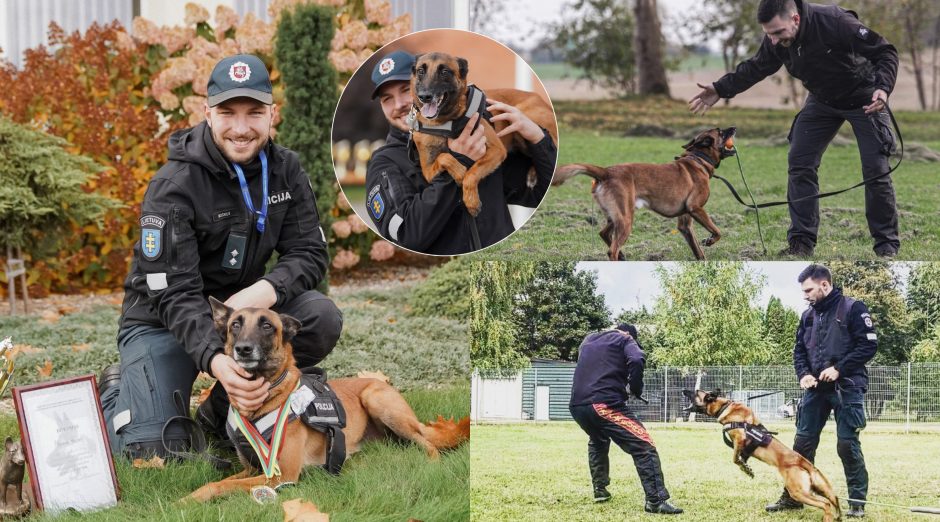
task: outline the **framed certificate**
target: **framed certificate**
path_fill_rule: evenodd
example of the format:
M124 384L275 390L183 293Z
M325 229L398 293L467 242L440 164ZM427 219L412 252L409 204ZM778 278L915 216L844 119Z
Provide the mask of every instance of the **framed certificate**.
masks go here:
M13 395L36 508L54 513L73 508L81 512L115 506L118 499L118 486L94 375L87 375L67 379L13 388Z

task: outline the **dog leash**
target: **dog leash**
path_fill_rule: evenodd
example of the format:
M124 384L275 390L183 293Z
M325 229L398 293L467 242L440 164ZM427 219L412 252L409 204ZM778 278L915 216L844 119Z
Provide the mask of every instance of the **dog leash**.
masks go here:
M859 503L880 506L891 507L899 509L909 510L911 512L916 513L935 514L940 515L940 508L919 506L908 506L896 504L876 502L872 501L849 498L847 494L844 500L847 502Z

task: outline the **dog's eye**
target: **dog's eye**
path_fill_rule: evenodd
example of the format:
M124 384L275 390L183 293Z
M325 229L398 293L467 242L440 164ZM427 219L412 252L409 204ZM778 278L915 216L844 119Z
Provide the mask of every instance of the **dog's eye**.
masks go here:
M238 332L240 330L241 324L237 322L233 322L231 326L231 330L233 334Z
M441 77L445 79L449 78L452 74L452 73L449 69L443 68L445 69L441 69L440 74Z
M273 330L273 326L271 323L265 322L261 324L262 330L269 331Z

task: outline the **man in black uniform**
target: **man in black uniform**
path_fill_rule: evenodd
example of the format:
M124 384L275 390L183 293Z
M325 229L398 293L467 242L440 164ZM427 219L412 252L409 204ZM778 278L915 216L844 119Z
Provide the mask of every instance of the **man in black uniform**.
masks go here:
M413 104L410 82L414 56L397 50L384 58L373 69L372 80L375 86L372 98L378 97L384 114L391 127L385 145L376 150L369 162L366 181L368 213L382 236L403 247L422 253L450 255L475 251L500 241L514 231L507 204L536 207L548 189L554 169L557 151L548 133L514 107L498 102L491 103L488 108L505 112L493 117L493 121L505 120L511 124L500 133L518 132L529 142L529 156L512 152L500 167L479 184L482 211L473 218L463 205L461 188L445 171L427 183L420 170L417 153L409 138L410 127L407 119ZM457 137L448 139L449 152L468 168L486 152L483 126L476 125L479 116L474 114ZM534 164L537 177L534 187L527 186L527 172Z
M588 450L588 461L593 483L595 502L603 502L612 498L606 488L609 483L609 449L611 440L632 456L645 494L645 511L651 513L678 514L684 511L671 505L667 500L670 496L665 486L659 456L651 437L637 417L627 406L627 386L634 397L641 398L643 389L643 375L646 356L636 340L637 333L634 325L622 324L615 329L589 334L581 344L573 380L569 409L576 422L589 435Z
M894 148L886 102L895 85L898 66L898 51L881 36L862 24L855 13L833 5L818 5L796 0L761 0L758 9L758 20L766 34L756 55L737 66L736 70L710 85L698 85L704 90L689 101L691 111L702 114L721 98L732 98L778 70L782 64L791 75L801 80L809 94L801 111L795 118L790 133L788 200L807 199L789 204L791 223L787 236L789 245L780 255L812 256L816 244L819 224L819 201L811 196L819 194L818 169L823 153L845 121L851 123L860 151L864 179L869 180L889 171L888 158ZM884 176L865 185L866 216L876 255L894 257L900 246L895 195L890 176Z
M863 405L868 383L868 375L865 366L875 355L877 347L877 336L867 306L862 302L843 295L841 289L833 286L830 272L825 266L814 264L804 269L799 278L806 301L811 305L802 316L796 336L794 351L794 365L801 388L805 390L797 415L797 428L793 449L813 463L821 432L831 412L834 412L837 426L837 452L843 464L850 499L866 500L868 485L868 476L858 434L867 424ZM802 508L802 504L790 498L785 489L780 499L767 507L767 512ZM864 504L849 499L849 517L864 517Z
M135 245L132 265L127 278L118 338L121 367L107 369L99 387L113 452L135 457L153 454L166 455L164 444L173 451L187 447L186 427L174 423L163 428L169 418L178 414L173 393L180 392L187 412L192 385L200 370L219 380L197 414L201 424L222 434L229 400L251 411L262 404L270 384L249 374L223 351L223 339L217 334L207 299L210 295L237 309L245 307L269 308L299 319L303 326L292 342L298 367L312 366L324 358L334 347L342 329L342 315L330 300L314 289L323 278L328 265L327 247L319 223L314 192L296 153L273 143L269 137L276 113L268 71L256 56L237 55L219 61L209 80L205 122L170 136L168 161L151 180L141 205L141 240ZM275 250L280 257L266 275L265 266Z

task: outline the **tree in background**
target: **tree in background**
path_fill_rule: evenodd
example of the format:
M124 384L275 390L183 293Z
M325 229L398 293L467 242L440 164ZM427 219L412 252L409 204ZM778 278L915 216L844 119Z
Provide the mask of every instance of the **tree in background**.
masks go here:
M912 268L907 284L907 303L912 319L911 331L915 336L920 338L932 335L935 329L940 323L940 263L918 263Z
M878 351L871 364L900 364L908 361L910 348L914 341L911 331L911 318L901 289L900 277L891 270L891 265L886 262L851 262L837 261L827 265L833 276L834 285L842 287L844 294L864 302L868 307L878 335Z
M513 310L512 321L516 328L515 336L522 352L528 358L543 358L570 361L576 361L581 340L590 332L605 329L610 325L610 314L603 297L596 292L596 271L575 271L575 262L560 263L541 263L536 266L533 276L522 288Z
M525 263L475 262L470 266L471 282L468 291L470 295L470 354L472 367L477 370L491 370L510 371L524 367L529 363L516 339L516 327L512 320L512 315L515 301L523 288L534 274L535 268L534 263Z
M495 24L506 24L505 9L505 0L470 0L469 11L469 29L474 32L482 34L491 34L491 27Z
M663 37L656 0L634 0L634 15L636 22L636 29L634 35L634 47L636 58L638 77L638 92L643 95L656 94L670 95L670 91L663 58L665 42Z
M799 314L783 305L778 297L772 296L768 303L763 316L763 328L762 332L764 337L770 345L771 354L767 363L790 365L793 361L793 349L800 318Z
M758 49L763 37L763 32L756 19L756 10L758 2L751 0L702 0L701 8L695 20L699 26L697 34L702 41L718 38L725 71L730 73L744 57L752 55Z
M652 355L657 349L665 344L660 331L655 328L655 315L643 305L639 310L624 310L614 319L613 323L618 324L626 323L632 324L636 327L640 343L647 357L649 367L655 366L656 358Z
M768 364L772 355L771 345L763 334L763 313L755 304L765 279L748 270L739 262L711 262L692 264L678 264L671 269L661 265L655 269L663 290L654 307L655 328L664 343L653 352L656 363L675 366L737 365Z
M633 16L624 2L619 0L576 0L565 9L577 12L573 19L563 20L552 28L552 32L556 34L555 43L562 51L564 61L580 70L579 79L585 79L593 86L599 86L623 96L636 93L637 89L635 59L633 41L635 25Z

